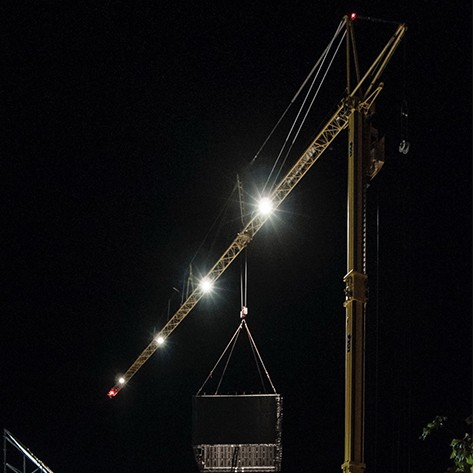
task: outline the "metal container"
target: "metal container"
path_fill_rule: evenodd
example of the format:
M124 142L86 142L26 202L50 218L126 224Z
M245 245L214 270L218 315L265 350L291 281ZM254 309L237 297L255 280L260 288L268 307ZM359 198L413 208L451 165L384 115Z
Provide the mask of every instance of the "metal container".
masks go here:
M282 426L282 396L278 394L267 394L247 395L211 395L193 396L193 402L192 443L196 460L201 472L281 472L282 448L281 442Z

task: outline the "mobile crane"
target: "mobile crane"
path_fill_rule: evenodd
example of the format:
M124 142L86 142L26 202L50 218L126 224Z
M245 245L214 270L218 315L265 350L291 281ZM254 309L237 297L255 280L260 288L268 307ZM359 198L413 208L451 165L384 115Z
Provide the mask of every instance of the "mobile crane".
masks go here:
M360 73L354 39L353 23L357 18L356 13L343 18L346 29L347 69L347 83L346 94L331 117L297 161L265 200L264 209L253 212L248 222L194 290L118 381L107 393L110 398L114 398L192 310L208 290L250 243L256 234L268 219L271 209L277 209L336 138L342 130L348 128L348 178L347 221L347 273L345 277L346 342L345 359L345 450L342 468L345 473L361 473L365 470L363 437L364 433L364 371L365 315L367 299L367 280L365 254L366 187L369 181L380 169L385 159L382 155L383 143L376 140L376 133L370 123L374 103L384 85L379 79L407 31L406 24L398 24L395 32L362 77ZM352 49L356 73L356 84L351 88L351 68L350 49Z

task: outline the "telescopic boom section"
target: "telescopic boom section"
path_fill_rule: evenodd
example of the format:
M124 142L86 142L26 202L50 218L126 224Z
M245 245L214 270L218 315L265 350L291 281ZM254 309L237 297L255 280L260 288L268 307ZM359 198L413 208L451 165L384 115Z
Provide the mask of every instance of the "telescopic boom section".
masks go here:
M349 119L355 110L362 110L367 111L371 106L382 88L382 83L367 97L358 103L355 99L355 93L376 68L384 69L386 58L390 58L404 32L402 24L350 95L343 99L335 112L306 150L274 190L270 197L273 209L277 209L334 140L341 131L347 128ZM120 391L155 352L158 348L191 311L205 294L205 290L201 287L197 287L183 303L172 317L118 381L108 392L108 397L113 398ZM250 220L206 275L204 279L213 284L219 278L238 256L249 244L255 235L269 218L268 214L261 212L255 212Z

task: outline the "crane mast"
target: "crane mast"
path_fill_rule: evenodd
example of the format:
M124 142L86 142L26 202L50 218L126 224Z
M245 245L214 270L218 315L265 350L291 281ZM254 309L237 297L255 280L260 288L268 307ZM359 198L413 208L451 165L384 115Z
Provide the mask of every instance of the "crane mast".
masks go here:
M367 183L376 174L380 167L373 159L376 149L372 147L372 130L370 122L370 108L355 107L354 112L350 115L348 125L348 178L347 201L347 273L344 278L345 288L346 339L345 344L345 421L344 462L342 466L343 473L362 473L365 469L364 457L365 371L365 337L366 307L368 292L368 279L366 271L366 199ZM359 81L353 92L349 92L351 79L349 49L353 48L355 66L359 75L358 63L353 31L351 22L347 21L347 92L357 102L363 102L379 78L405 33L407 29L405 25L399 25L396 32L378 57L379 63L373 69L372 76L364 95Z
M372 168L377 164L370 152L369 126L368 115L383 86L378 80L407 30L405 24L400 24L392 36L362 78L358 77L355 87L351 91L349 65L348 44L354 16L345 18L347 29L347 94L340 102L336 110L312 142L271 193L270 198L273 209L277 209L343 129L349 128L348 151L347 247L347 273L345 277L346 342L345 359L345 449L343 468L344 473L362 473L364 469L364 363L365 313L367 298L367 280L365 260L365 223L366 185ZM202 287L197 286L162 329L109 391L108 396L113 399L155 352L163 342L195 307L205 293ZM250 243L270 216L255 211L248 222L205 276L208 281L215 282ZM356 57L355 63L358 70Z

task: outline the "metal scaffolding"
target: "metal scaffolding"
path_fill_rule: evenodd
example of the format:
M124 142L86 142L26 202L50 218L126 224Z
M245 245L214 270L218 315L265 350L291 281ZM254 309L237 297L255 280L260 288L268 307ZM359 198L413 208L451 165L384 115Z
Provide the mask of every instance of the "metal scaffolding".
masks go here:
M8 430L4 429L3 434L3 446L4 452L3 473L11 472L18 473L52 473L54 472L40 460L26 447L11 434Z

